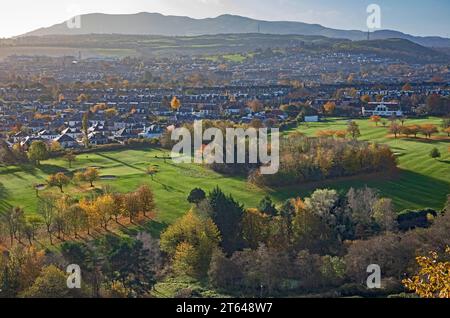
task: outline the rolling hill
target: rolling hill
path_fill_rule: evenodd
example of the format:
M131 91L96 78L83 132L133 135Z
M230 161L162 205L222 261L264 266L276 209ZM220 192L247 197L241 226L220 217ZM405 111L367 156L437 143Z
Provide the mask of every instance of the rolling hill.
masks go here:
M196 19L178 16L167 16L157 13L144 13L116 15L94 13L81 16L81 28L69 28L66 21L46 28L41 28L23 35L24 36L69 35L104 34L139 35L184 36L227 34L258 33L268 34L320 36L332 38L355 40L367 40L367 32L355 30L339 30L325 27L318 24L309 24L300 22L278 21L263 21L235 15L222 15L215 18ZM378 40L392 38L406 39L422 46L435 47L450 47L450 39L438 37L420 37L389 30L380 30L372 33L370 38Z

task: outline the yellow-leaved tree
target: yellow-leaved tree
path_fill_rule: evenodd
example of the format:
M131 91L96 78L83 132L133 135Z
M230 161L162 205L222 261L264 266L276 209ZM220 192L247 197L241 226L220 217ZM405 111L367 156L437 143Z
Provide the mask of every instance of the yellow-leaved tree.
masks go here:
M417 257L416 260L420 268L420 269L417 275L411 278L403 280L403 283L405 287L414 292L422 298L450 298L450 262L446 261L441 261L437 252L431 252L429 256L425 256ZM446 252L450 257L450 247L447 246Z

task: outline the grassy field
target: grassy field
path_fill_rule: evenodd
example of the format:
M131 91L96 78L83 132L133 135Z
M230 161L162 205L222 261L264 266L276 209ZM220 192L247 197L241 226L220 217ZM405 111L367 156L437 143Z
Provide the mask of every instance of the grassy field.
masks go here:
M450 140L445 134L441 133L434 136L433 140L427 140L421 135L418 139L402 137L396 139L388 134L388 129L381 125L377 126L367 120L357 120L361 133L360 139L389 145L394 153L399 157L400 174L392 179L373 180L369 179L341 181L331 183L331 187L344 189L366 185L379 189L382 194L393 199L398 209L431 207L432 208L442 208L448 194L450 194L450 156L448 150ZM319 130L341 130L346 129L348 121L341 119L331 119L324 122L304 124L295 129L309 136L314 136ZM440 126L442 119L434 118L415 120L408 120L405 125L430 123ZM443 156L439 159L432 159L429 155L434 147L438 148ZM291 189L286 189L285 193L292 193Z
M437 136L435 140L395 138L389 136L386 128L376 126L366 120L358 120L362 134L361 139L388 144L399 157L400 174L388 178L358 177L342 180L327 181L320 184L307 184L279 189L261 189L247 183L245 179L225 177L201 166L192 164L177 165L168 160L161 159L164 155L163 151L153 149L104 152L79 155L72 168L68 169L68 163L61 159L53 159L42 162L41 167L21 166L0 167L0 210L13 206L21 206L29 213L35 212L37 199L33 185L44 183L49 174L60 172L70 173L88 167L98 167L102 176L116 176L116 180L101 180L95 183L97 189L106 184L111 185L116 191L127 192L132 191L144 183L150 184L155 192L160 222L170 223L185 212L190 206L186 199L189 191L197 186L209 191L218 185L248 207L255 206L267 192L279 203L291 197L308 195L317 188L334 188L340 190L345 190L351 187L362 187L366 185L379 189L384 196L392 198L399 211L408 208L419 208L428 207L441 209L450 190L450 157L447 149L450 143L443 133ZM345 129L347 121L336 119L325 122L298 126L297 130L311 136L324 129ZM65 191L71 195L81 197L94 190L85 184L69 186ZM149 165L158 166L159 172L153 180L145 173ZM441 159L433 159L428 155L433 147L437 147L443 155ZM440 123L439 119L411 120L407 124L420 123ZM47 189L43 192L49 191L58 192L58 189Z
M3 185L0 189L0 207L6 208L10 206L20 206L25 208L27 212L35 212L37 199L32 185L44 183L49 174L59 172L72 172L87 167L98 167L102 176L116 176L117 180L100 180L94 184L98 188L105 184L110 184L116 191L127 192L134 191L138 186L145 183L150 185L154 189L158 209L160 217L160 221L169 223L187 210L190 206L186 199L190 191L197 186L207 190L211 190L218 185L227 193L231 193L234 197L250 206L255 205L265 195L262 190L246 183L244 179L236 178L225 178L218 174L198 165L190 164L174 164L171 160L155 159L155 155L161 158L165 155L161 150L126 150L128 151L105 152L79 155L72 168L68 170L68 163L61 159L55 159L44 161L39 168L25 167L0 167L0 181ZM86 184L68 186L65 192L75 196L83 196L93 190ZM152 180L146 173L146 168L150 165L158 166L159 172ZM60 191L55 188L43 190L46 192L51 191L56 192Z

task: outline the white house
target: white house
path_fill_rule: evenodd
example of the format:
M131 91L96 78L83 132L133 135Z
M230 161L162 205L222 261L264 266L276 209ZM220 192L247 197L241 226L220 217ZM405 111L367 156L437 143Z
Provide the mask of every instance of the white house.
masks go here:
M372 102L368 104L368 107L364 107L362 108L362 112L363 116L369 116L367 117L374 116L388 117L395 116L400 117L404 114L402 110L399 109L399 104L394 102Z

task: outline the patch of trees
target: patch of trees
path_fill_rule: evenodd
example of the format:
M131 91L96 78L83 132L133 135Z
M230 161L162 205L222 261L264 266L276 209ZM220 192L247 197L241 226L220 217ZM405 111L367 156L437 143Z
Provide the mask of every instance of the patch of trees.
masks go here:
M143 185L134 192L126 193L115 193L107 188L103 188L100 193L90 198L77 199L64 194L58 195L47 193L41 194L38 199L37 215L26 215L23 209L16 207L7 210L0 214L0 242L9 237L8 244L12 247L15 242L32 246L40 239L46 236L50 244L54 244L55 237L60 241L73 238L85 238L95 231L102 230L108 231L112 223L120 224L125 218L131 223L136 221L140 216L151 219L155 217L155 204L153 192L149 186ZM62 188L62 183L56 184Z
M233 295L258 296L273 296L327 292L334 291L329 295L334 297L357 294L371 296L405 292L402 284L405 274L413 274L415 270L415 255L431 249L441 250L450 244L450 239L445 232L450 224L450 213L439 214L431 220L428 228L401 232L399 227L404 225L404 220L396 214L390 199L380 197L376 190L368 188L349 190L345 195L332 190L316 190L310 197L290 199L277 208L268 196L262 200L258 208L242 209L234 199L225 195L220 189L215 189L201 203L197 202L185 217L171 226L162 234L161 247L168 254L172 269L176 275L185 275L203 279L207 275L209 283L213 288ZM371 264L379 264L383 271L383 289L373 292L366 289L367 268ZM218 197L222 201L223 209L217 207ZM228 213L230 206L237 213ZM190 196L199 192L196 188ZM214 220L220 220L220 227ZM234 231L227 225L234 225Z
M352 141L342 139L322 138L307 138L295 135L290 135L289 137L281 141L280 152L280 168L278 173L274 175L261 175L258 170L254 170L249 176L249 180L256 184L266 186L282 186L299 184L305 182L316 181L341 177L380 172L391 171L396 168L397 161L393 153L387 146L367 143L366 142Z
M92 297L127 298L135 298L148 297L151 290L161 269L161 254L159 248L159 243L148 234L141 233L134 237L124 237L108 234L101 239L91 243L75 242L66 242L61 245L60 252L45 251L19 245L12 247L8 252L0 254L0 286L2 286L2 297L41 298L69 298ZM67 289L67 278L66 267L70 264L78 264L82 270L82 289Z

